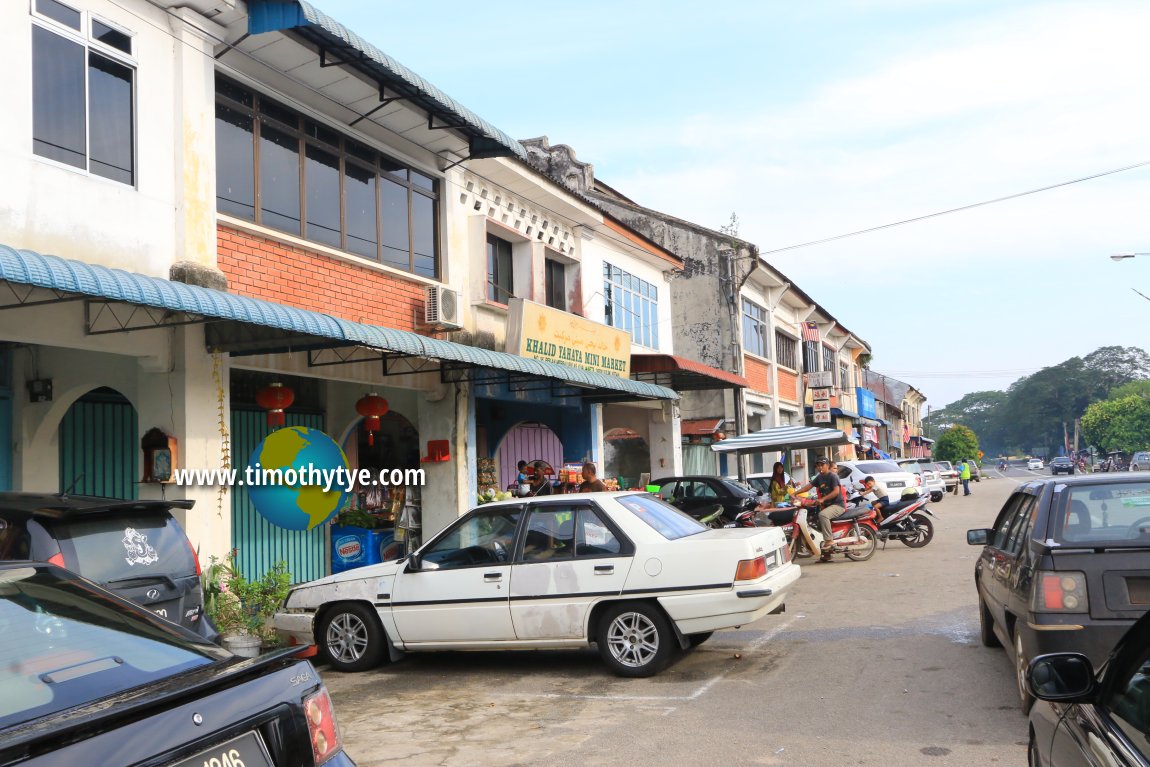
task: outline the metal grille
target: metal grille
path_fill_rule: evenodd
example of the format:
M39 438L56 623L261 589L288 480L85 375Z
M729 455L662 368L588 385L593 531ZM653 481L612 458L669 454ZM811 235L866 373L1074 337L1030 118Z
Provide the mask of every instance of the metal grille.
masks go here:
M232 493L232 545L237 551L237 563L244 577L250 579L259 577L281 560L285 562L295 584L327 575L326 548L326 525L320 525L309 531L289 530L270 524L254 507L245 487L234 487ZM241 472L258 445L270 431L266 422L266 413L261 410L232 410L231 435L233 463ZM299 426L323 430L323 415L294 413L287 411L285 426Z
M138 415L130 402L116 391L104 388L93 391L73 403L62 420L59 429L59 487L62 492L71 488L71 493L130 500L138 498Z

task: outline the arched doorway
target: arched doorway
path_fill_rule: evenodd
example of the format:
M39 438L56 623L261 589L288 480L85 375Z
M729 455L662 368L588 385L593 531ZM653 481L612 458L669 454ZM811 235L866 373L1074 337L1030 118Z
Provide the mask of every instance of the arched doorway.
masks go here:
M499 474L500 488L504 489L516 482L518 461L523 460L529 462L540 459L546 461L553 467L557 469L563 465L563 446L557 435L545 424L533 422L521 422L510 429L502 440L496 453Z
M634 430L623 427L617 427L604 432L604 478L620 478L620 488L637 487L642 474L651 472L651 463L649 446L647 440Z
M61 492L131 500L138 498L138 417L135 407L119 392L106 386L87 393L74 402L65 414L59 426L59 488Z

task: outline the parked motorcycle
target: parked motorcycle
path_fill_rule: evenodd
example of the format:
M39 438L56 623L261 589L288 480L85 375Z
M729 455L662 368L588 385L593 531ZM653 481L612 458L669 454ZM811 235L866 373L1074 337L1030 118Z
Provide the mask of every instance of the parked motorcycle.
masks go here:
M927 498L923 497L913 500L903 501L883 509L882 520L876 518L878 539L882 541L884 548L888 540L898 540L912 548L922 548L932 540L934 531L933 524L927 515L934 516L927 506Z
M877 548L878 535L875 511L863 504L853 504L848 506L846 511L831 522L833 546L830 553L843 553L852 561L866 561L872 557ZM821 531L808 525L809 536L795 535L793 558L811 556L820 551L823 539ZM803 500L803 510L809 514L818 514L813 507L814 501Z
M780 527L786 537L792 559L814 556L811 551L818 551L822 540L821 532L810 528L807 521L808 516L806 508L793 507L784 509L775 508L764 510L750 508L740 513L728 527Z

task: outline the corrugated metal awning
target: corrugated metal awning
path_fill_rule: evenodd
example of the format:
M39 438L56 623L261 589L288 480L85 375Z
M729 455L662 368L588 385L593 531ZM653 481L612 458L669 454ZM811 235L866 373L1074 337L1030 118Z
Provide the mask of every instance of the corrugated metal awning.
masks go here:
M712 452L764 452L787 449L799 449L814 448L849 443L849 437L841 430L817 427L799 426L795 425L774 427L751 433L737 436L711 445Z

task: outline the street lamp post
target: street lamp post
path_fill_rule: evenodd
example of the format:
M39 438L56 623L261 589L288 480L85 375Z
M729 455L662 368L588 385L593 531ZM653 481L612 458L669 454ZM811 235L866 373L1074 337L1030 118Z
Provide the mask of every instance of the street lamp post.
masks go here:
M1150 255L1150 253L1144 253L1127 252L1123 253L1111 254L1110 259L1116 262L1131 259L1137 256L1145 256ZM1145 299L1150 300L1150 296L1148 296L1139 291L1135 288L1131 287L1133 291Z

